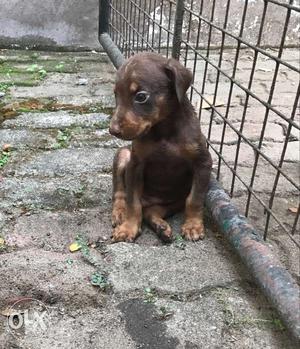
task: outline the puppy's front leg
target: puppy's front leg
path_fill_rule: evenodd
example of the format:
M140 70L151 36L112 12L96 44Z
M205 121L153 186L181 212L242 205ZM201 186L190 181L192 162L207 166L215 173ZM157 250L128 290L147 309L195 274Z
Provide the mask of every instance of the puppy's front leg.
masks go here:
M133 156L132 156L126 168L125 177L126 199L126 218L124 222L120 225L115 228L112 235L112 241L115 242L125 241L129 242L133 242L138 235L142 220L142 213L141 196L143 188L143 167L141 163Z
M182 234L186 239L195 241L204 238L205 233L203 221L203 208L205 196L207 192L210 176L211 168L212 164L210 155L208 153L205 160L198 158L194 163L194 170L193 181L191 191L189 195L186 200L185 215L185 221L182 227Z

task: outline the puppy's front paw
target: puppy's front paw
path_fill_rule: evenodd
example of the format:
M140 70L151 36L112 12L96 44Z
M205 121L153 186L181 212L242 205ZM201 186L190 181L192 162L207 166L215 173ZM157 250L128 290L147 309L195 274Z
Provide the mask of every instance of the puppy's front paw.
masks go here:
M126 215L126 204L125 200L119 200L114 203L111 217L112 227L114 228L120 225L125 221Z
M196 241L200 239L203 239L205 235L205 231L204 227L203 222L201 219L197 218L191 218L186 220L182 227L182 235L188 240Z
M112 235L112 241L115 242L123 242L121 241L128 242L134 242L134 241L137 236L139 232L139 230L138 225L129 221L125 221L120 225L115 228Z

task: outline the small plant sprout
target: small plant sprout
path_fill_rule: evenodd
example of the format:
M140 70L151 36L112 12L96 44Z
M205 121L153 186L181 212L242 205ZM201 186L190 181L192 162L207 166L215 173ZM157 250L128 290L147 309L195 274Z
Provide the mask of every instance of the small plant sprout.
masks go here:
M183 250L185 249L186 245L185 241L181 235L177 235L175 238L174 244L176 248Z
M156 294L155 290L151 289L150 287L146 287L145 289L144 287L144 302L147 303L155 303L156 299Z
M95 286L99 287L100 289L104 291L108 289L110 285L108 280L106 276L99 272L94 272L91 277L91 281L90 279L92 285Z

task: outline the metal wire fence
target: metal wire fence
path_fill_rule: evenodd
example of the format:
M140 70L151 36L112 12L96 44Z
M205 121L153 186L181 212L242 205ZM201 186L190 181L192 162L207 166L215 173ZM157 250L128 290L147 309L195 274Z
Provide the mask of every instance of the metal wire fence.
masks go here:
M299 150L299 112L298 108L300 89L299 51L290 49L296 42L290 40L299 29L300 8L298 1L256 0L254 13L253 1L244 0L237 5L237 1L229 0L218 1L214 0L165 1L151 0L106 1L109 7L108 25L110 36L126 58L140 51L156 51L166 56L177 58L193 72L194 80L188 95L199 117L203 132L207 138L207 144L215 160L214 170L218 179L222 182L224 188L239 205L244 207L244 214L250 218L254 224L258 215L266 217L261 227L264 231L264 239L271 228L285 232L299 248L299 237L298 222L300 213L299 198L299 171L297 149ZM276 12L276 22L270 29L270 19ZM274 36L269 33L274 30Z

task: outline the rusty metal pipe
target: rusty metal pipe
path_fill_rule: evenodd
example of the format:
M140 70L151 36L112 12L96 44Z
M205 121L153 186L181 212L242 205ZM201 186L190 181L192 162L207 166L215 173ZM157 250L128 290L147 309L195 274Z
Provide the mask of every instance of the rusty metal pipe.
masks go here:
M229 197L215 179L211 179L208 193L206 199L206 205L212 215L220 230L229 241L250 271L257 282L267 297L278 311L284 323L294 336L296 340L300 342L300 289L289 273L272 253L267 245L263 240L261 236L247 220L244 216L240 215L237 209L231 202Z

